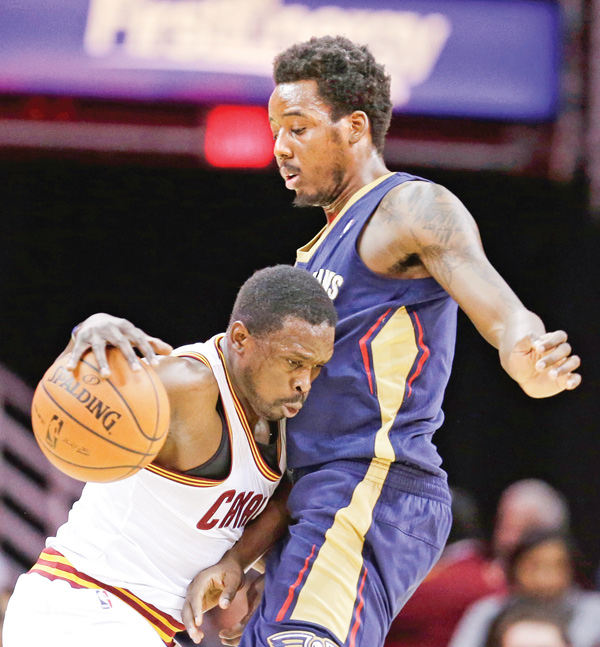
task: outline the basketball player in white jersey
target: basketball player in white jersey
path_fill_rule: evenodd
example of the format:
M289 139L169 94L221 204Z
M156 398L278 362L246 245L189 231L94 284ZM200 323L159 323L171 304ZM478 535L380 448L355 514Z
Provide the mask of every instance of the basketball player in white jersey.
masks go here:
M153 358L158 375L168 391L172 417L167 440L152 465L127 479L111 483L87 483L66 522L48 542L33 569L20 577L7 609L3 638L5 647L25 647L43 644L47 647L145 647L173 645L176 633L184 629L181 612L188 586L198 571L219 561L234 545L246 525L261 515L260 531L271 530L274 541L287 524L284 496L271 499L285 471L284 419L294 416L301 408L320 369L332 356L336 315L332 302L318 282L307 271L283 265L257 272L240 288L226 333L201 343L180 347L168 357ZM130 323L100 313L83 322L64 353L71 353L73 366L89 346L102 356L108 338L117 346L132 334L119 328ZM262 555L251 548L231 556L246 570ZM152 339L157 354L171 350L168 344Z

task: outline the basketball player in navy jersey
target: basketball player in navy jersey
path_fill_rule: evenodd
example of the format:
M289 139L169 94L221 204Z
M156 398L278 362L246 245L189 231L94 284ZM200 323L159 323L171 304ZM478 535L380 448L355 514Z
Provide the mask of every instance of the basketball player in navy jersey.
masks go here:
M268 560L264 597L240 639L242 647L297 645L376 647L382 645L392 620L439 557L451 525L447 479L431 437L443 420L441 407L454 353L457 305L461 307L487 341L498 349L501 365L529 396L542 399L579 386L579 358L572 354L564 331L547 332L541 319L526 308L485 257L475 222L463 204L446 188L406 173L390 173L383 160L384 139L391 119L390 79L368 50L340 37L322 37L292 46L276 58L274 68L275 89L269 101L269 118L275 142L273 151L287 188L294 191L296 206L322 206L328 225L297 254L297 264L313 273L331 296L339 316L333 359L324 369L305 408L288 425L288 463L296 479L288 503L292 521L289 532ZM204 581L200 575L187 595L192 609L203 592Z
M254 549L262 542L234 545L245 527L261 514L260 534L270 525L273 533L286 528L285 487L269 502L285 472L285 428L281 421L298 414L320 369L332 354L336 313L332 303L316 280L308 272L290 266L277 266L256 272L239 290L227 331L203 343L185 345L159 361L155 370L167 390L171 415L167 440L151 465L120 482L86 484L68 519L48 541L34 568L19 578L8 607L4 629L4 647L29 647L41 642L31 627L39 628L46 647L115 647L172 645L177 632L183 630L181 613L189 583L202 566L214 565L229 548L244 568L262 555ZM108 326L102 313L87 320L67 348L76 363L85 339ZM165 353L173 349L158 340L143 340ZM110 323L110 334L116 341L120 331ZM72 389L75 378L64 386Z
M269 117L275 141L274 154L287 188L294 191L296 206L322 206L327 220L326 227L298 253L297 264L314 274L334 301L339 318L333 358L322 372L304 409L288 422L288 464L296 478L288 502L292 522L286 535L269 554L263 600L247 625L240 642L243 647L377 647L382 645L391 622L439 557L452 523L446 474L431 438L443 419L441 407L454 353L457 307L461 307L487 341L498 349L501 366L531 398L545 398L579 386L579 358L572 354L564 331L547 332L542 321L522 303L486 258L474 220L461 202L448 190L425 179L387 170L383 156L385 135L391 120L390 79L368 50L340 37L321 37L291 47L275 59L274 75L276 86L269 102ZM244 576L238 564L227 558L197 576L189 589L183 617L189 635L198 642L205 593L221 587L223 607L231 600ZM275 539L265 532L264 549ZM237 644L230 631L227 644Z

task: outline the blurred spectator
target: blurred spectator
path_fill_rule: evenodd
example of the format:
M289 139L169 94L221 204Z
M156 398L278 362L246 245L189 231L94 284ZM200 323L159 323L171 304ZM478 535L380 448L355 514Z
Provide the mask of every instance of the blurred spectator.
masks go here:
M516 481L505 489L498 503L492 541L493 551L501 570L503 567L502 562L513 549L520 537L524 532L538 528L545 529L556 529L568 533L570 528L570 507L565 496L543 480L533 478ZM589 576L578 567L574 575L576 582L588 589L595 588Z
M573 549L569 537L559 530L539 529L525 533L506 559L506 574L509 591L506 595L494 595L483 599L471 606L459 624L448 647L484 647L487 633L493 620L506 606L522 598L540 600L560 605L569 616L569 636L573 647L596 647L600 642L600 593L582 590L573 582Z
M559 492L543 480L535 479L525 479L513 483L503 491L498 504L493 535L493 547L495 556L502 560L511 552L524 532L537 528L557 529L567 532L570 524L570 515L569 506L565 497Z
M446 647L456 625L468 607L478 599L504 589L504 578L486 556L477 504L471 494L461 489L451 488L453 523L446 547L439 561L393 622L385 643L386 647Z
M568 615L562 607L545 601L531 600L524 600L508 605L496 617L492 623L484 647L572 647L568 636Z
M2 631L4 620L4 616L9 599L12 592L13 584L10 571L5 558L2 552L0 552L0 647L2 647Z
M9 588L4 588L0 590L0 647L2 647L2 630L4 621L4 617L8 601L12 592Z

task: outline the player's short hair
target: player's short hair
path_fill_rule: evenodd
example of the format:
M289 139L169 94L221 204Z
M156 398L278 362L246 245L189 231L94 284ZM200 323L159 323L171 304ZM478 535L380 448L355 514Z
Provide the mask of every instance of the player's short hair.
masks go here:
M305 321L312 325L320 325L324 322L333 327L337 322L337 314L332 301L318 281L306 270L287 265L278 265L258 270L244 283L239 291L232 310L229 325L236 321L242 321L251 334L258 336L274 332L282 328L287 317L294 317Z
M385 137L391 121L392 105L390 94L390 76L386 74L383 65L377 63L367 46L359 46L343 36L323 36L293 45L276 57L274 61L274 79L276 84L296 82L304 80L316 80L320 96L332 107L331 117L335 121L357 110L365 111L370 121L372 142L379 153L383 153Z

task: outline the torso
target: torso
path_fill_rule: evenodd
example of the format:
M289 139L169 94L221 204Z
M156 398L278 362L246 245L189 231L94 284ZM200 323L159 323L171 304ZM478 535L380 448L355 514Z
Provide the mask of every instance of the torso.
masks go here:
M444 289L429 275L410 246L410 218L406 219L407 235L398 237L398 217L394 218L395 244L387 243L386 200L397 202L408 185L423 185L425 181L407 174L389 174L362 188L319 237L297 252L297 264L314 274L334 301L339 317L336 333L334 355L313 385L310 396L301 412L288 422L288 454L291 468L301 468L336 459L380 459L404 464L445 479L440 459L430 437L443 421L441 405L454 351L457 306Z
M194 451L193 460L186 461L183 452L194 437L202 444L201 428L204 412L197 414L198 422L193 432L183 438L171 439L171 446L163 455L162 465L156 462L127 479L107 484L88 483L70 513L68 521L58 530L56 538L49 538L46 545L59 551L81 572L105 584L125 589L179 621L181 608L188 584L198 571L217 562L241 535L246 524L260 513L277 486L285 469L285 440L282 436L277 443L278 463L274 470L264 460L231 383L218 343L219 339L215 338L204 344L195 344L178 349L173 353L190 358L176 361L202 363L213 375L222 399L231 450L230 466L223 478L214 479L186 474L184 470L164 466L167 461L192 468L211 458L211 451ZM198 388L210 394L204 369ZM216 443L222 435L211 428L208 438ZM213 403L219 431L223 425Z

